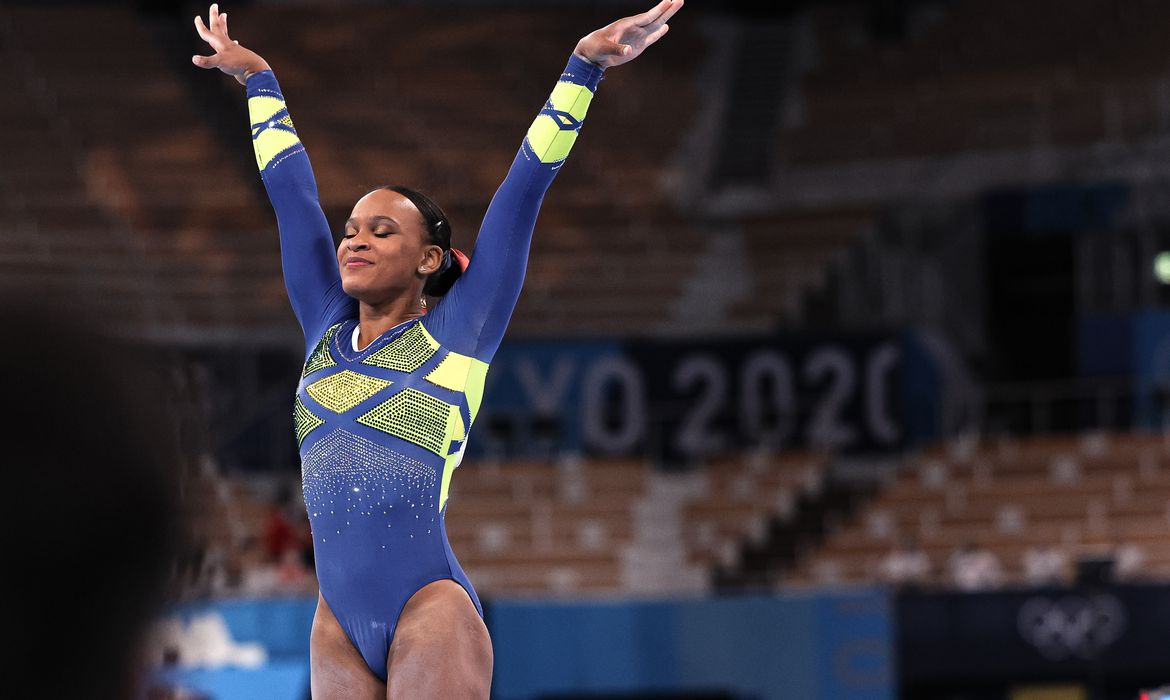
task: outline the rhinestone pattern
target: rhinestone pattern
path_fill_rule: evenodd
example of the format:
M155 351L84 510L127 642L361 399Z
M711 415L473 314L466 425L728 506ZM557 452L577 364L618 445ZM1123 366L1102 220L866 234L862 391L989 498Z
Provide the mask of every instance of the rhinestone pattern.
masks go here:
M307 386L306 390L313 399L335 413L342 413L355 407L383 389L391 385L390 381L372 377L349 370L343 371L318 380Z
M302 377L306 377L313 372L337 365L329 349L330 343L333 336L341 324L336 324L327 330L311 354L304 367Z
M307 510L314 523L314 536L323 542L334 536L343 535L347 529L358 525L357 518L375 518L389 530L396 525L414 530L420 527L428 534L436 525L435 490L436 470L428 465L342 429L337 429L316 442L304 455L302 461L302 483Z
M449 441L448 426L454 406L414 389L408 388L395 394L355 420L360 423L416 444L445 458Z
M420 323L416 323L383 348L364 359L362 363L406 373L415 371L429 360L439 347L428 335Z
M295 399L294 414L294 421L295 433L298 445L300 445L308 434L326 422L312 413L305 405L299 396Z

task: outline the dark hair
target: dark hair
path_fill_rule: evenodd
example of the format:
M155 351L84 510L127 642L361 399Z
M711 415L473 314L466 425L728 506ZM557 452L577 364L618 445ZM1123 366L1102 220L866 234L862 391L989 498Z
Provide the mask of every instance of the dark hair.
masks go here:
M443 249L443 257L438 269L429 275L424 285L423 293L429 296L438 297L445 295L462 273L462 269L451 253L451 239L452 231L449 219L442 209L428 196L410 188L399 185L382 185L374 190L389 190L399 193L411 201L422 215L430 244L436 245Z

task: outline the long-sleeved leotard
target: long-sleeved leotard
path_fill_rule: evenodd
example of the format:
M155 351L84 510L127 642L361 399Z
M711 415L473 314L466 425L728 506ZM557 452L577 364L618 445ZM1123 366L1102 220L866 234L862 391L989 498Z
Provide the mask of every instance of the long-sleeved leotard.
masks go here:
M400 611L413 593L430 582L451 578L463 586L482 615L479 599L448 545L444 522L448 487L481 401L485 376L520 293L535 220L544 194L571 149L603 70L574 55L528 132L483 221L469 267L435 309L422 318L398 325L358 352L351 341L357 322L357 303L343 292L331 232L318 202L315 179L273 73L265 70L247 79L247 94L257 163L277 217L286 287L306 340L306 359L294 406L295 431L302 460L303 492L313 532L317 573L323 597L373 672L385 680L387 654Z

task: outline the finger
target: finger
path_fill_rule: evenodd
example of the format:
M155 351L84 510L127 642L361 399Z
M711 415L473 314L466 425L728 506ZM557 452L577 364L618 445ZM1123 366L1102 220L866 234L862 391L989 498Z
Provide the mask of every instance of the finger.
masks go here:
M227 30L225 20L225 13L221 13L217 4L211 4L209 12L209 28L213 34L222 40L227 40ZM220 50L221 46L216 49Z
M228 28L228 16L226 12L220 14L221 26L224 37L230 39Z
M200 16L196 16L194 20L196 29L197 32L202 39L208 43L214 45L213 41L215 38L209 29L204 24L202 19Z
M218 12L218 6L213 21L213 28L218 34L226 36L227 31L226 20L226 13Z
M661 15L667 10L672 3L672 0L663 0L660 3L650 10L634 17L634 23L638 26L645 26L658 20Z
M672 0L669 8L656 20L659 22L664 23L668 21L682 8L685 3L685 0Z
M654 43L669 31L669 25L663 24L660 28L652 33L646 38L645 45L648 46Z

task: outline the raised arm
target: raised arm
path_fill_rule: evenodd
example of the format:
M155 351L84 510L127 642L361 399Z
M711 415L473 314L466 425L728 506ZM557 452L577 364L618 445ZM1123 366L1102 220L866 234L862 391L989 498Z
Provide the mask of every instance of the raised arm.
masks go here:
M528 131L508 173L493 198L482 223L470 265L436 309L423 320L425 325L454 350L488 363L498 347L521 291L534 226L543 196L573 146L604 69L632 61L668 31L667 21L683 6L685 0L664 0L646 13L621 19L580 39L554 89Z
M296 132L274 73L262 57L231 39L228 33L227 13L219 13L217 4L210 6L208 26L199 17L195 18L196 30L215 52L212 56L192 56L193 64L206 69L217 68L246 86L253 144L259 170L277 218L285 283L294 312L305 334L306 356L328 326L352 311L353 301L342 290L332 235L318 200L317 186L307 154Z

